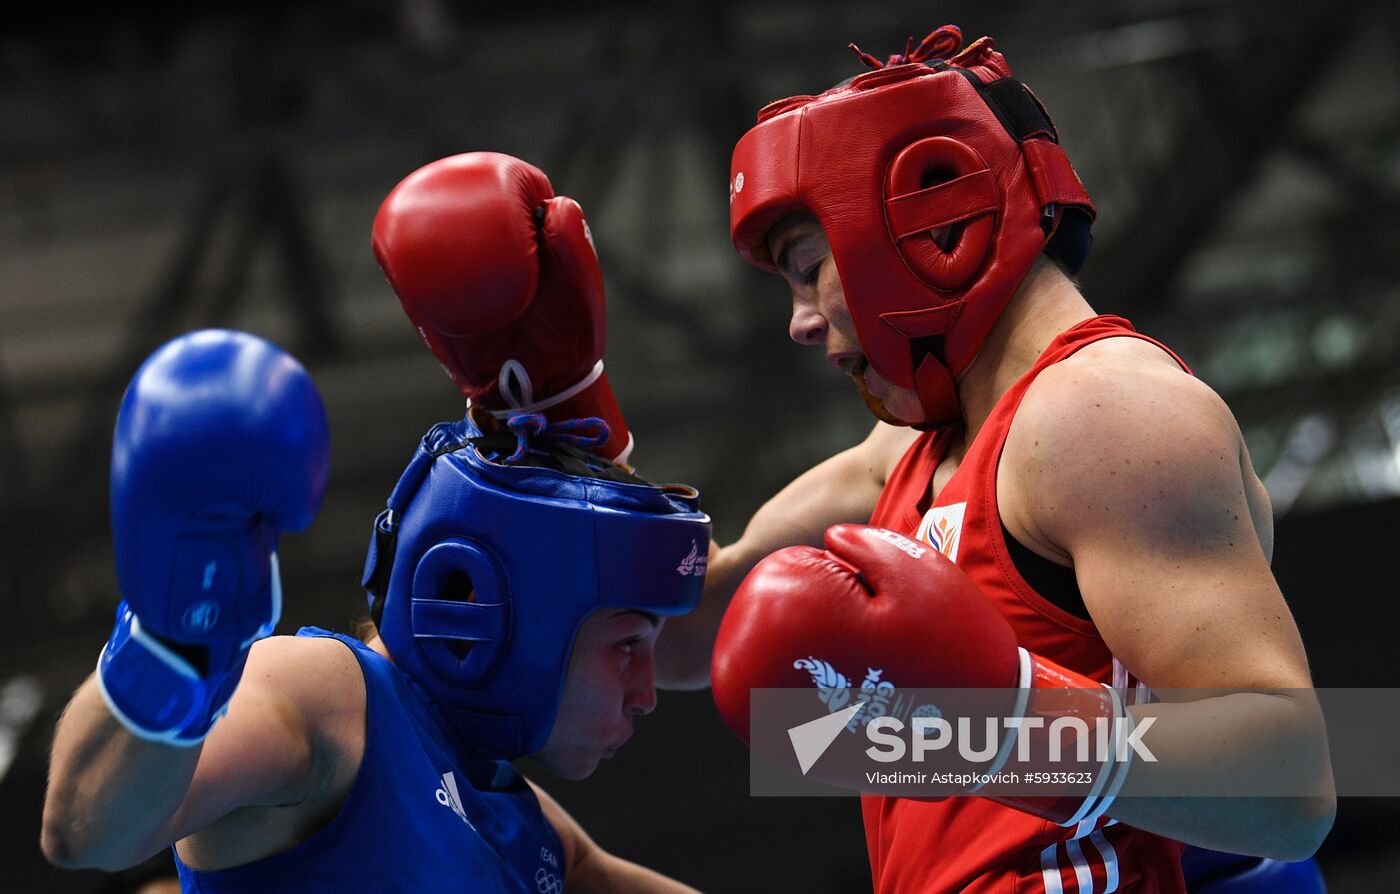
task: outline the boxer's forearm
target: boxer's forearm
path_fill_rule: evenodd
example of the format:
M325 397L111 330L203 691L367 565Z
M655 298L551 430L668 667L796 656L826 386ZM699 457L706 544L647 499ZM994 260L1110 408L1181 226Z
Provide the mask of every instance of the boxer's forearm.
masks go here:
M1157 717L1144 739L1157 761L1134 760L1122 792L1108 814L1129 825L1207 848L1295 861L1312 855L1330 830L1336 809L1325 730L1316 702L1304 691L1281 693L1243 692L1183 703L1156 703L1130 708L1135 718ZM1246 790L1254 792L1277 791L1279 796L1227 794ZM1218 796L1193 796L1211 790L1226 793ZM1191 793L1175 797L1159 797L1162 792Z
M58 722L52 751L41 838L44 854L55 864L71 868L92 867L113 870L129 866L149 856L165 843L154 839L182 803L200 757L201 746L182 748L138 739L115 719L102 699L94 675L80 686Z

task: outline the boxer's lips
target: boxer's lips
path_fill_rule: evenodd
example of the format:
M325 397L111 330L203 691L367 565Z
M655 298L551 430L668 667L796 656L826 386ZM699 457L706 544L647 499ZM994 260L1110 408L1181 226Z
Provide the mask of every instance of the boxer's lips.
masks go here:
M850 377L862 400L870 411L880 420L889 424L898 425L906 424L890 411L884 404L882 399L871 393L866 375L870 367L868 359L863 355L853 355L853 356L841 358L839 363L841 367Z
M836 360L836 364L848 375L854 377L858 377L863 375L869 365L868 359L863 355L858 354L842 357Z

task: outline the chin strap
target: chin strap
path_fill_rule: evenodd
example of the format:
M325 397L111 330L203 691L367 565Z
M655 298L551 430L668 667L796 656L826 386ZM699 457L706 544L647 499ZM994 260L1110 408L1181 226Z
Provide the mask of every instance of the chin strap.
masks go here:
M930 354L925 354L915 373L915 388L924 413L924 421L911 427L921 431L930 431L949 427L961 423L961 409L953 377L949 369Z

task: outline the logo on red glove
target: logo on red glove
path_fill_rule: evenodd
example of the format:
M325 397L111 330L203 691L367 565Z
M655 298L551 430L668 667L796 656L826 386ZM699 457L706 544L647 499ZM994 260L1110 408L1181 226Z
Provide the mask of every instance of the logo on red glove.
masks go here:
M941 716L941 711L933 704L912 705L912 701L897 693L896 685L887 680L882 680L883 669L867 668L867 674L855 696L856 711L851 714L844 728L850 732L878 717ZM795 660L792 667L809 672L819 699L833 713L843 711L850 702L855 688L847 677L841 673L829 662L813 657Z

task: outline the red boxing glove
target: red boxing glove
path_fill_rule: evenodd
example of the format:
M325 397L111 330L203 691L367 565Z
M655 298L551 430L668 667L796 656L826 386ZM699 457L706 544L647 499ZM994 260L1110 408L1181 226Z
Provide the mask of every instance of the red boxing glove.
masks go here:
M874 669L897 686L943 689L994 688L1009 691L1002 717L1050 720L1066 716L1080 717L1092 728L1097 717L1113 721L1124 713L1115 691L1018 647L1013 629L965 573L935 549L888 530L859 525L838 525L825 532L826 551L804 546L778 550L759 563L740 585L721 623L712 660L712 692L720 714L733 731L750 744L750 689L812 687L811 658L818 655L834 668ZM1105 758L1092 794L1029 796L998 795L995 784L978 794L1066 826L1103 815L1121 786L1129 763L1112 753ZM1006 737L986 775L993 776L1008 762L1017 738L1035 724ZM1041 757L1050 739L1040 730L1018 745ZM789 764L792 755L768 755ZM841 679L835 686L859 685Z
M603 277L582 210L574 200L555 195L545 174L536 167L506 154L479 152L447 157L419 169L399 183L380 206L371 237L375 256L413 324L444 369L470 401L500 419L516 412L540 412L553 421L599 416L608 424L609 437L596 453L625 464L633 442L602 367L605 332Z

